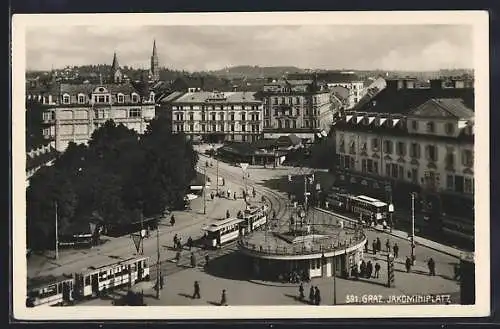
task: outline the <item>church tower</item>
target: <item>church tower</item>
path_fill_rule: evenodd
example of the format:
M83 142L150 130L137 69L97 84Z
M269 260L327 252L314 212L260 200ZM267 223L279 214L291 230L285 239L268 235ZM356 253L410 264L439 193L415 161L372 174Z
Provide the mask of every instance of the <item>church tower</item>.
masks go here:
M110 80L114 82L115 83L122 83L123 79L123 74L120 68L117 57L116 52L115 52L113 57L113 61L112 63Z
M153 46L153 47L151 59L151 66L150 68L151 78L153 81L157 81L160 79L159 70L159 62L157 53L156 44L155 40L154 39Z

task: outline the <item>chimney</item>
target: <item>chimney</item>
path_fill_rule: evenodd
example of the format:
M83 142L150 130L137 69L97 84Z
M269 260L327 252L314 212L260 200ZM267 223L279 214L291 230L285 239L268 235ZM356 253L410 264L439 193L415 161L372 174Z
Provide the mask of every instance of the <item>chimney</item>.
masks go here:
M433 79L431 80L430 81L430 88L433 90L438 90L442 89L443 85L443 81L440 79Z
M386 89L391 90L397 90L398 88L398 81L400 80L394 79L389 79L387 80L386 81Z

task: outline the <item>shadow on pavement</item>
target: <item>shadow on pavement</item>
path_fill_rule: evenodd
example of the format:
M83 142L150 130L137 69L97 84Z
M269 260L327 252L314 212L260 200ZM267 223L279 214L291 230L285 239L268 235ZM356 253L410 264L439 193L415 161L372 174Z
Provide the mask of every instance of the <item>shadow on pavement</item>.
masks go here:
M207 305L208 304L215 306L220 306L222 305L218 302L211 301L207 301Z
M288 294L284 294L284 296L288 297L296 301L297 302L299 302L303 304L310 305L310 304L307 300L303 299L302 300L297 297L299 296Z
M189 299L193 299L192 295L191 295L184 293L178 293L178 295Z
M377 285L384 287L387 287L387 284L382 282L375 281L373 281L377 279L375 278L361 278L361 277L356 280L352 279L349 281L355 281L367 283Z
M211 260L205 268L205 272L210 275L227 279L234 280L246 280L251 279L251 275L249 270L242 261L242 255L238 252L234 252Z

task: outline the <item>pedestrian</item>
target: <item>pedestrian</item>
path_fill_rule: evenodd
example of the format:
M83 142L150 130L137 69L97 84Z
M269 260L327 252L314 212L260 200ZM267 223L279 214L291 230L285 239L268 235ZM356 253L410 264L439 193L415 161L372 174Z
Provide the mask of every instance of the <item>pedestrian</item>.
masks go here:
M365 254L366 253L368 253L368 241L367 239L364 245Z
M182 237L179 237L178 240L178 244L177 248L182 250L183 249L182 244Z
M222 186L225 186L225 180L226 179L222 178Z
M196 267L196 258L193 252L192 251L190 259L191 265L193 268Z
M192 236L190 236L187 241L187 244L190 251L193 245L193 239L190 237Z
M379 278L379 274L381 267L379 263L377 261L375 264L375 271L374 276L375 278Z
M230 199L230 195L231 195L229 188L227 191L227 198Z
M227 303L226 289L222 290L221 300L220 302L220 306L225 306L229 305Z
M170 221L171 226L174 226L175 224L175 217L176 216L172 215Z
M435 263L432 257L431 258L430 257L428 261L429 275L431 276L435 276Z
M386 246L386 249L387 253L390 253L390 242L388 238L387 238L385 246Z
M214 194L215 193L211 192L211 200L214 200Z
M364 260L363 259L360 265L360 276L363 277L366 275L366 264Z
M371 278L373 271L373 265L371 261L368 261L367 263L366 274L366 278Z
M398 246L396 242L393 247L394 257L397 258L398 258L399 247Z
M173 240L174 248L177 248L178 246L178 238L177 234L175 234Z
M409 257L407 256L406 258L405 265L407 272L410 272L412 263Z
M381 252L381 241L379 237L377 237L376 241L377 251L380 252Z
M235 191L233 196L234 198L234 200L237 200L237 196Z
M253 198L257 197L256 196L256 192L254 187L252 191Z
M319 306L321 302L321 297L319 288L316 285L315 290L315 295L314 297L315 301L315 305L318 305Z
M209 261L209 256L207 253L205 256L205 269L208 265Z
M313 286L310 287L309 296L309 302L312 306L313 305L315 300L314 301L315 295L315 291Z
M163 289L164 283L164 276L160 276L159 285L160 290Z
M228 209L226 212L226 217L227 219L230 218L230 213Z
M194 290L193 297L191 298L196 299L194 298L199 299L201 298L200 293L200 287L198 281L195 281L194 284Z
M299 299L301 302L304 298L304 290L303 283L300 283L299 290Z
M373 252L374 256L377 252L377 245L376 240L373 240L372 244Z

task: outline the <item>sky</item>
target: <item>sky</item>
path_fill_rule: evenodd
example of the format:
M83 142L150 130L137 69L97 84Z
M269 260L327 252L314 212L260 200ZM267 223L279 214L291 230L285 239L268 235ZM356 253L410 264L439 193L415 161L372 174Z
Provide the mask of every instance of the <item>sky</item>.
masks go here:
M193 71L214 70L237 65L278 66L293 66L316 69L414 70L419 71L460 68L473 68L473 51L472 28L466 25L349 25L313 25L293 26L289 25L249 26L94 26L58 26L30 27L26 34L26 58L27 70L46 70L68 66L96 64L111 64L113 55L116 50L120 66L149 69L153 39L156 40L160 66L172 69Z

